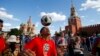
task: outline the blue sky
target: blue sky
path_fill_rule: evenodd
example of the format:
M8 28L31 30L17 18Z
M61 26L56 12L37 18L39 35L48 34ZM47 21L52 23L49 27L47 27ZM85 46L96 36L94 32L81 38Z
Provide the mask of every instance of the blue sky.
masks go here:
M4 20L4 26L3 30L7 31L12 28L19 28L20 24L22 23L26 23L29 18L30 15L32 18L33 25L34 24L37 26L35 27L36 31L34 32L38 33L41 27L43 27L40 22L41 17L46 14L50 15L51 16L53 21L51 25L49 27L51 31L51 32L53 35L55 31L59 31L60 27L61 27L63 31L65 27L67 24L68 26L68 18L70 15L71 0L0 0L0 18ZM86 26L96 24L100 24L100 0L73 0L73 2L79 17L81 18L82 24L84 26Z

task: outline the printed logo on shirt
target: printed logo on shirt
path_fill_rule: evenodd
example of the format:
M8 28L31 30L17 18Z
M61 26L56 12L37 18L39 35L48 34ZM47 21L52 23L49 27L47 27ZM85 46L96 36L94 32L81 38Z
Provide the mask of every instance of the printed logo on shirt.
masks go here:
M50 45L47 43L46 42L43 46L43 51L48 52L50 48Z

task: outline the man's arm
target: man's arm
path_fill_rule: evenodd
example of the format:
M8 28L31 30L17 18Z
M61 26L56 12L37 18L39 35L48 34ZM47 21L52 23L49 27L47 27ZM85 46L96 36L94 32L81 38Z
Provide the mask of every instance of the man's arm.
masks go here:
M36 50L33 50L37 48L35 48L36 44L36 40L34 39L32 40L26 44L25 44L24 48L23 53L24 56L36 56L35 52L34 51Z
M29 49L23 51L23 56L36 56L35 52Z

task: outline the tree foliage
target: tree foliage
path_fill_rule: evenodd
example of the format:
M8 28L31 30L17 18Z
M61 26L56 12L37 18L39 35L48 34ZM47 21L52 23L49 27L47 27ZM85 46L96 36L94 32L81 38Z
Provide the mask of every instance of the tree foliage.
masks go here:
M17 36L22 34L22 31L17 29L18 28L15 28L11 29L11 31L7 34L12 35L16 35Z

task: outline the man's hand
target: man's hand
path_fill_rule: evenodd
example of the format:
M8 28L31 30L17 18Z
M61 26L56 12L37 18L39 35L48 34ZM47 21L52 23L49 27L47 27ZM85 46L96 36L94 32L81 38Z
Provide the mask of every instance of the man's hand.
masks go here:
M25 56L36 56L35 52L29 49L27 50L25 50L23 54Z

